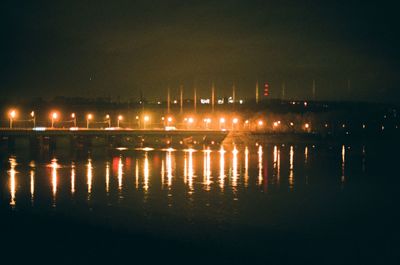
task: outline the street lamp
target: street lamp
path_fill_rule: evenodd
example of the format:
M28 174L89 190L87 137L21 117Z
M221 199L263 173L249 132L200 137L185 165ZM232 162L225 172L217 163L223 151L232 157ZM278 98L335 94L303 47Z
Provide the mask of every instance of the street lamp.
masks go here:
M143 129L145 129L146 123L147 122L150 120L150 117L146 115L144 117Z
M209 118L205 118L204 120L205 124L205 128L208 129L208 125L211 123L211 119Z
M233 118L232 123L232 130L234 130L234 125L235 127L238 122L238 118Z
M249 129L249 120L245 120L245 122L244 127L248 129Z
M140 127L140 120L139 116L136 116L135 118L137 121L137 125L140 130L141 125Z
M111 126L111 119L109 114L107 114L105 118L106 118L106 121L108 124L109 129Z
M120 123L123 119L123 116L121 115L118 116L117 127L119 128L120 127Z
M259 120L257 124L259 128L263 127L264 122L261 120Z
M74 127L78 126L77 125L76 118L76 114L74 113L72 113L71 115L72 121L73 119Z
M171 121L172 123L173 118L170 116L166 118L166 126L170 126ZM164 120L164 125L165 123L165 118Z
M57 112L53 112L51 115L51 128L54 128L54 124L55 120L59 119L58 118L58 113Z
M222 128L222 126L225 122L225 118L220 118L219 122L219 126L221 130Z
M194 122L194 118L190 117L188 119L187 117L188 129L189 129Z
M33 110L30 114L30 115L32 119L34 129L36 126L36 122L35 113Z
M92 114L88 114L87 117L87 126L86 126L88 130L89 128L90 119L91 121L93 119L93 115Z
M13 121L16 117L17 113L16 114L16 110L11 110L9 113L10 124L10 128L14 127L13 126Z

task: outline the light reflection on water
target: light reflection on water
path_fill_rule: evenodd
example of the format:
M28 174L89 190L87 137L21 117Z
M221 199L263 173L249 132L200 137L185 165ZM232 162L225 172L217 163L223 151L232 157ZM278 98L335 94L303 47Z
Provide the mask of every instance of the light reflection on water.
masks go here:
M75 173L76 175L75 170L75 164L73 161L71 164L71 185L70 183L71 187L71 194L73 195L75 192Z
M57 158L53 158L49 163L34 161L29 162L24 170L24 162L19 162L17 157L10 157L8 161L9 169L6 173L8 175L9 205L14 207L26 197L30 199L32 207L35 200L41 200L50 194L51 200L51 206L55 207L58 201L67 201L77 194L86 197L86 201L96 200L116 194L119 202L129 195L136 193L143 197L144 202L152 198L162 196L159 191L167 188L169 198L181 194L191 196L199 193L200 198L206 196L201 191L214 194L228 194L234 200L240 199L246 189L267 192L286 187L286 191L294 192L304 184L312 183L312 178L310 166L310 155L314 156L315 150L310 154L308 146L299 147L294 145L286 146L281 145L267 146L260 145L256 147L244 146L222 147L218 150L205 149L201 150L190 149L182 150L137 150L132 153L121 153L111 158L88 158L82 161L76 160L60 162ZM345 182L346 146L342 145L341 150L341 175L337 177L342 188ZM362 156L362 170L365 171L365 146L361 148ZM195 176L203 171L202 179ZM64 191L68 191L71 197L67 197ZM305 150L298 153L295 150ZM131 160L136 162L131 166Z
M17 172L16 169L17 163L15 158L11 158L9 159L10 167L9 174L10 178L9 182L10 196L10 204L13 208L14 207L16 203L15 199L16 193L16 176Z
M219 176L219 186L222 192L224 190L225 180L225 151L222 146L219 152L220 154L220 160L219 167L220 165Z
M56 205L56 200L57 186L58 176L57 171L59 167L58 162L57 164L57 159L53 158L50 165L51 169L51 174L52 192L53 197L52 200L52 206L55 207Z
M32 204L34 200L35 184L35 172L34 167L35 169L35 165L34 161L31 161L30 166L31 170L30 168L30 188L31 200Z

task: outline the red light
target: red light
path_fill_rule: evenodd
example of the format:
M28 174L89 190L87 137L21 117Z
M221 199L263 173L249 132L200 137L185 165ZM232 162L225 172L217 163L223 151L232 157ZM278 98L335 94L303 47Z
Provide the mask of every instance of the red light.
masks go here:
M269 96L269 84L267 83L265 83L264 88L264 96Z

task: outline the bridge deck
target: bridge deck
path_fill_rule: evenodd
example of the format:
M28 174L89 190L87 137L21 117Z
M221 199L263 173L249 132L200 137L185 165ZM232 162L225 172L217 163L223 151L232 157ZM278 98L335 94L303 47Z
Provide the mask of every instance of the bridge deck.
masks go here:
M0 131L0 137L25 136L29 137L30 136L139 136L143 135L154 136L160 135L158 136L201 136L199 135L206 136L225 136L229 133L228 131L214 130L173 130L151 129L80 129L82 128L76 129L37 129L35 130L31 128L29 129L14 129L2 128Z

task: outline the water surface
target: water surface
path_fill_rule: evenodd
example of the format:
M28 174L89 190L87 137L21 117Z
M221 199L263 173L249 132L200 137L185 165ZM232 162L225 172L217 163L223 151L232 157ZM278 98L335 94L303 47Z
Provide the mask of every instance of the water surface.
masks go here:
M6 238L15 244L35 242L54 249L51 242L60 245L49 254L54 255L59 263L75 260L74 255L59 259L63 247L75 249L76 258L83 261L126 260L130 250L140 253L169 255L175 261L201 254L196 261L214 261L276 263L299 261L310 263L338 263L392 260L398 248L397 231L397 210L392 209L395 199L391 196L398 179L392 179L393 168L381 168L391 161L390 152L366 145L280 145L226 146L218 150L202 149L162 149L115 150L111 153L101 150L72 154L31 155L23 152L2 155L0 202L4 225L19 231L7 231ZM11 247L9 251L38 254L38 246L29 248ZM89 252L81 250L88 243Z

